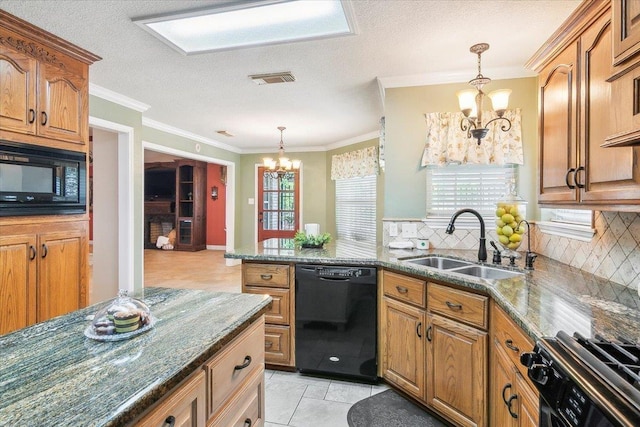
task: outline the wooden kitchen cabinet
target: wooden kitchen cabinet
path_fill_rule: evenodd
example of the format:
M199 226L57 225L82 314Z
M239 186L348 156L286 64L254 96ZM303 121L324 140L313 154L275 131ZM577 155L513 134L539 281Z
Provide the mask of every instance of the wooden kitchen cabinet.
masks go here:
M266 320L264 342L266 364L288 367L295 367L295 361L295 313L294 274L292 266L288 264L251 263L242 261L242 293L267 294L271 296L273 300L271 307L265 315Z
M612 0L613 24L614 37L613 42L613 51L614 65L619 65L627 61L634 59L640 52L640 1L636 0Z
M0 333L5 333L73 311L87 305L87 275L88 225L86 221L56 223L52 222L30 225L0 226L0 304L3 308L0 314Z
M0 128L3 132L3 138L14 141L32 143L43 143L42 137L46 139L45 144L77 150L77 145L86 145L88 140L88 66L100 58L28 23L0 10L0 73L3 77L0 81L0 91L3 95L3 101L0 105Z
M384 332L380 336L381 361L383 378L419 400L424 401L425 395L425 342L424 333L426 326L426 281L388 271L382 271L382 285L383 295L381 305L381 318L380 322Z
M486 297L429 282L428 289L427 304L426 359L427 363L426 378L426 403L460 426L488 426L487 407L488 335L486 331L472 325L487 327L488 309L488 298Z
M198 371L173 390L169 396L167 397L149 413L134 425L141 427L164 427L168 426L185 427L200 427L206 425L206 413L205 408L206 390L205 373L202 369Z
M177 230L175 246L175 250L195 251L206 249L206 201L207 193L206 189L207 167L205 162L190 160L178 160L176 172L176 220Z
M511 319L501 308L494 303L491 310L492 318L491 337L492 341L491 352L491 390L490 394L491 416L492 425L519 427L537 426L539 415L539 397L538 392L527 376L527 368L520 363L520 354L532 350L534 345L532 341Z
M612 122L610 112L615 101L612 96L609 80L613 72L612 57L612 36L610 3L606 1L585 1L526 65L539 73L539 124L540 128L539 203L545 206L559 206L606 210L636 210L640 197L640 166L637 161L640 148L630 147L604 148L605 140L612 132Z
M263 342L265 319L262 315L251 324L182 382L170 391L157 403L147 410L130 425L141 427L170 426L211 427L261 427L264 423L265 404L264 387L264 351Z

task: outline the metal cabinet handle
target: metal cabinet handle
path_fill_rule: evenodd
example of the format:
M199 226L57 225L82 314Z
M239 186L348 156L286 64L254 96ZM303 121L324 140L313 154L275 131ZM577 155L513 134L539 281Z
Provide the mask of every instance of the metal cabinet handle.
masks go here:
M171 415L166 418L164 422L163 427L172 427L175 425L175 421L176 421L175 417Z
M513 341L511 339L507 339L506 341L505 339L505 346L511 350L515 352L519 352L519 348L518 347L513 345Z
M244 427L251 427L252 425L252 420L250 418L246 418L244 422Z
M48 248L47 248L46 244L42 244L42 251L41 258L43 258L43 259L47 256L48 252Z
M581 166L577 168L577 169L574 176L574 181L577 187L582 189L585 188L584 180L580 181L578 180L580 172L586 171L584 166Z
M422 336L420 332L421 331L422 323L423 322L418 322L416 329L417 336L420 338L422 338Z
M569 175L574 172L575 172L575 168L570 168L567 172L565 176L565 182L568 188L570 189L574 189L576 188L575 185L571 185L569 182ZM574 176L574 184L575 182L575 174Z
M513 394L509 399L508 398L507 405L509 413L512 417L512 418L516 419L518 418L518 414L513 412L512 409L512 402L518 398L517 394Z
M36 250L34 246L32 245L30 245L29 247L30 257L29 255L29 260L33 261L36 257Z
M432 340L431 331L432 333L432 327L430 324L426 331L426 337L429 342L433 341Z
M511 383L507 383L503 388L502 393L502 398L505 405L508 405L507 399L505 395L505 392L509 389L511 389L512 385Z
M46 112L42 111L44 112L41 112L41 125L46 125L48 120L48 116Z
M260 276L262 280L271 280L273 276L270 274L261 274Z
M240 365L236 365L234 368L234 370L242 370L246 368L251 364L252 359L248 354L246 357L245 355L244 363Z
M36 113L34 109L29 109L28 123L31 124L35 122L36 117Z
M406 294L408 291L409 290L405 287L400 286L396 286L397 291L402 294Z
M449 308L453 310L461 310L462 308L462 304L456 303L452 303L448 301L445 302L448 307Z

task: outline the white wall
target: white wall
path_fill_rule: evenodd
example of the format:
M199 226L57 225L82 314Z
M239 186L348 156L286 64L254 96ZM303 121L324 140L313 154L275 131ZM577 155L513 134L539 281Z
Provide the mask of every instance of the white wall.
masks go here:
M119 221L118 216L118 156L118 134L93 128L93 264L93 271L90 288L90 304L116 297L119 289L118 240Z

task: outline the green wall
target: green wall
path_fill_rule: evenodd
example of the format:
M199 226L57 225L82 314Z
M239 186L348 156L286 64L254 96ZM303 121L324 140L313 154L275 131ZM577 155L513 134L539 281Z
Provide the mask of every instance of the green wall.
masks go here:
M423 113L435 112L459 111L456 92L470 87L465 83L386 89L385 110L386 132L385 151L386 171L384 179L385 196L384 201L384 219L424 219L426 212L426 168L420 166L426 128ZM518 194L528 201L527 213L533 218L540 216L536 200L536 178L538 161L537 144L538 135L537 108L537 77L528 78L496 80L485 87L485 92L501 88L513 89L508 108L521 108L524 152L524 165L520 167L520 176ZM490 109L490 100L489 105L485 104L486 109Z

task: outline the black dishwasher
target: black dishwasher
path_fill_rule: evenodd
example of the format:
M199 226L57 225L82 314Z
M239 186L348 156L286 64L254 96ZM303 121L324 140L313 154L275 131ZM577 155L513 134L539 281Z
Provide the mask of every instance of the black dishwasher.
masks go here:
M295 271L296 367L300 372L352 378L360 381L377 382L377 361L376 357L377 341L377 272L375 267L315 265L298 264Z

